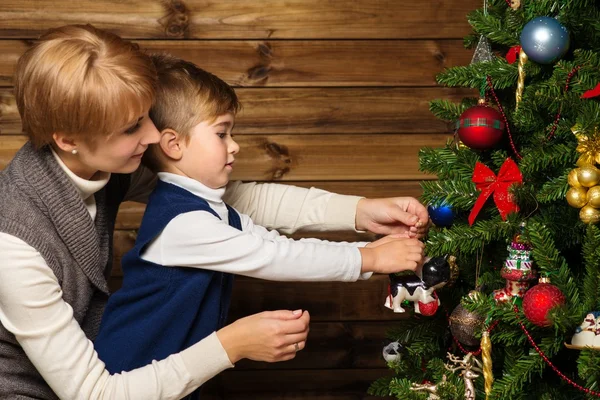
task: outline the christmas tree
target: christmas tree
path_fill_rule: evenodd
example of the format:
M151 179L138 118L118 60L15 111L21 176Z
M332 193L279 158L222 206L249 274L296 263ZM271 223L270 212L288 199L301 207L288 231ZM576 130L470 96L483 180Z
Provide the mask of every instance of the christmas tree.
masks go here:
M475 51L471 65L449 68L437 77L443 86L474 88L474 97L455 104L443 99L431 101L430 110L439 118L456 124L456 135L442 148L425 148L419 153L421 170L439 177L434 181L424 181L422 201L428 205L434 225L427 239L428 256L454 255L460 278L437 291L442 306L432 317L415 314L395 326L389 334L395 341L383 351L395 376L374 381L369 393L401 399L571 399L600 398L600 229L596 224L600 219L600 96L600 46L600 4L590 0L490 0L467 17L475 32L465 39L465 45Z

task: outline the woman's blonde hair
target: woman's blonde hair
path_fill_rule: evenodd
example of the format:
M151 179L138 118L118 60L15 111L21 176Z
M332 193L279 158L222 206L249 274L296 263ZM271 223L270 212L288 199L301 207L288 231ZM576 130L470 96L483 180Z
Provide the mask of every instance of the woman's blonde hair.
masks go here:
M36 44L19 58L15 75L15 94L24 132L28 134L33 145L40 148L53 142L53 134L58 132L83 140L93 148L99 138L106 137L126 128L128 124L149 109L154 99L156 83L156 72L149 56L140 51L137 45L124 40L114 34L96 28L90 25L70 25L50 30L42 36Z
M220 116L227 113L236 114L242 106L233 88L216 76L198 67L192 63L167 54L154 54L150 56L158 73L158 83L155 100L150 111L150 117L159 131L169 128L179 133L184 140L189 144L189 133L193 127L204 121L211 123ZM144 154L143 163L157 173L163 168L161 164L161 151L158 145L152 144Z

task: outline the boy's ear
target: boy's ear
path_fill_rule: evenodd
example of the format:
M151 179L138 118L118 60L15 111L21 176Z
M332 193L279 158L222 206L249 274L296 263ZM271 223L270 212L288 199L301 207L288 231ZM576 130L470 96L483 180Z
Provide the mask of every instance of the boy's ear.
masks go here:
M75 149L77 149L77 144L75 140L71 137L61 132L56 132L52 135L55 145L61 150L70 153Z
M179 133L172 129L167 129L163 130L160 134L159 146L164 154L171 159L177 161L181 159L183 155L184 139Z

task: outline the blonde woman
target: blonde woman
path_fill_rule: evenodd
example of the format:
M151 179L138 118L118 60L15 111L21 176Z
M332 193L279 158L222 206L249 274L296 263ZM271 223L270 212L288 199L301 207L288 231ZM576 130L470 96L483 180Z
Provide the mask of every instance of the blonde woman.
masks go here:
M119 204L124 200L145 201L154 185L155 177L139 166L147 146L158 141L160 135L147 115L154 98L156 72L149 58L134 45L115 35L87 26L64 26L48 32L20 58L15 75L15 94L24 129L29 139L0 176L0 398L21 399L176 399L184 396L241 358L269 361L281 361L294 356L281 348L289 348L289 336L295 341L307 339L309 316L307 312L283 310L258 314L234 322L179 353L129 372L111 375L97 355L93 343L108 296L107 279L111 272L112 233ZM289 232L308 226L324 229L354 229L419 237L426 231L427 211L412 198L372 199L336 195L316 189L304 189L286 186L232 183L225 196L228 203L253 217L259 224ZM248 334L262 338L241 349L238 344Z

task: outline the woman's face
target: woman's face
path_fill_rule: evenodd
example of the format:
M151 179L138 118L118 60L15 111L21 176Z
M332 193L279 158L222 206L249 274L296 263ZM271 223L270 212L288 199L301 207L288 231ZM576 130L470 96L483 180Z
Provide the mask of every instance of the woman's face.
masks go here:
M85 179L90 179L98 171L114 173L131 173L139 167L143 155L149 145L159 141L159 133L147 112L133 120L117 132L107 137L98 140L94 149L90 148L86 143L81 142L77 144L77 154L72 157L76 165L71 164L73 172Z

